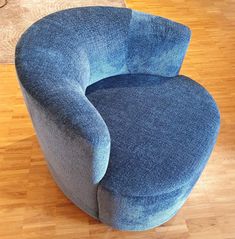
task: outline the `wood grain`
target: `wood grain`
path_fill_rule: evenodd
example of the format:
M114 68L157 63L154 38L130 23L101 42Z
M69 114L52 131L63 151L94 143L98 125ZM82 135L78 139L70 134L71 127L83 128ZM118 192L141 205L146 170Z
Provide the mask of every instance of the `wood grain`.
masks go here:
M133 8L173 19L189 26L193 32L191 44L182 69L181 73L189 76L197 81L209 90L218 104L221 114L221 128L217 144L206 169L184 206L174 218L160 227L144 232L121 232L113 229L93 219L74 206L61 192L55 184L48 171L44 158L38 144L17 83L14 65L0 65L0 205L0 239L73 239L77 238L88 239L110 238L114 239L138 239L142 238L169 239L235 239L235 233L235 92L234 62L235 48L234 44L235 40L234 1L208 0L209 1L177 0L164 1L160 0L127 0L127 6Z

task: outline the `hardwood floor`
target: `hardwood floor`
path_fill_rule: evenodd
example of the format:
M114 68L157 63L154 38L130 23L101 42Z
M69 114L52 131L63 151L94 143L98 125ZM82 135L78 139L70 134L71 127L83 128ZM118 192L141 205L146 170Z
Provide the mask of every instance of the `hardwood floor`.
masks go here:
M74 206L61 192L56 186L49 173L41 151L39 147L17 83L14 65L0 65L0 200L0 239L63 239L81 238L86 239L113 238L130 239L146 238L165 239L235 239L235 75L235 33L235 2L231 0L196 0L170 0L166 1L160 0L127 0L128 7L166 17L188 25L193 31L192 40L181 73L191 77L208 89L214 97L220 109L221 115L221 128L218 141L207 167L186 203L174 218L160 227L144 232L121 232L113 229L93 219Z

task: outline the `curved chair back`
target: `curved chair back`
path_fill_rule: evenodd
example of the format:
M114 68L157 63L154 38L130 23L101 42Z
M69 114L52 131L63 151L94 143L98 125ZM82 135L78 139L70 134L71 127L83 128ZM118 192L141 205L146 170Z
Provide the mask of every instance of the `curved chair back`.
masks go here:
M29 28L23 36L17 46L16 65L20 60L22 68L22 63L21 59L24 58L25 70L32 76L32 73L41 75L45 81L58 81L66 80L74 83L79 82L83 90L89 85L97 81L110 76L122 74L135 73L157 74L163 76L173 76L177 75L181 66L190 38L190 30L185 26L160 17L150 15L128 9L108 7L83 7L85 8L71 9L52 14L42 19ZM31 77L30 82L24 78L22 84L35 84Z

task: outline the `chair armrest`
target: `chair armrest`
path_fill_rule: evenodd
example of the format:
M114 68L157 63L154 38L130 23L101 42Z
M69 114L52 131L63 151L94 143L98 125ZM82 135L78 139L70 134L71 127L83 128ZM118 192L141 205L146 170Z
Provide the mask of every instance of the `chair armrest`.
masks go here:
M50 88L46 87L43 94L37 95L33 97L21 85L27 106L29 111L42 148L46 156L48 163L53 167L72 173L73 172L79 177L78 171L90 182L94 184L98 183L103 177L106 171L109 162L110 144L110 137L108 129L100 114L90 102L84 94L80 86L66 84L62 88L57 85L51 85ZM75 171L74 164L79 170ZM71 164L73 168L71 171Z
M127 66L130 73L137 73L154 74L168 77L172 77L178 75L180 69L191 37L191 32L189 28L183 25L161 17L150 15L144 13L133 11L132 14L132 18L130 22L128 42Z

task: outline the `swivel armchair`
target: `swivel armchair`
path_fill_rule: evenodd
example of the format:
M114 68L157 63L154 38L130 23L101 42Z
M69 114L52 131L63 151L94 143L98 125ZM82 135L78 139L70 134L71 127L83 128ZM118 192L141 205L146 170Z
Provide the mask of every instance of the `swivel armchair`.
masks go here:
M220 118L218 109L211 95L199 84L187 77L179 74L180 69L189 43L191 33L188 27L161 17L155 16L124 8L102 7L84 7L65 10L47 16L35 23L23 34L16 47L16 67L20 84L39 142L44 153L50 170L56 182L64 193L73 203L93 217L115 228L122 230L145 230L162 224L172 218L183 205L205 166L212 151L219 130Z

